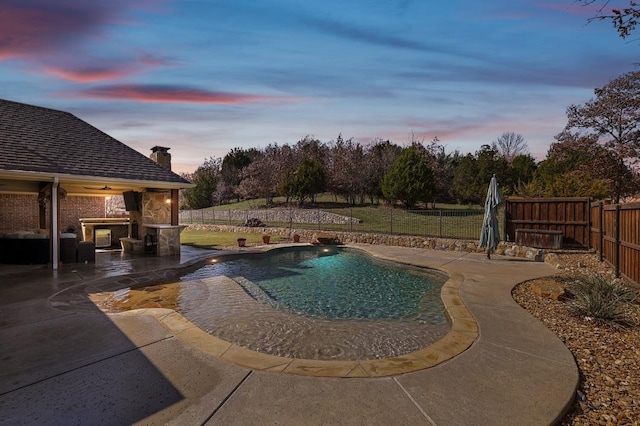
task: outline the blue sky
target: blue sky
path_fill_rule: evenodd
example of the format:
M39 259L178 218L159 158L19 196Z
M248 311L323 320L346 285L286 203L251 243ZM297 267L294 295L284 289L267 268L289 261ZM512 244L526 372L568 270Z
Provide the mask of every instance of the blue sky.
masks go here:
M270 143L293 144L308 134L328 143L340 134L366 144L380 137L405 146L413 135L428 142L437 135L448 151L474 152L507 130L523 134L532 155L540 161L566 122L565 107L591 99L594 87L600 87L619 75L636 69L638 42L621 40L608 22L586 22L596 11L570 1L498 1L328 0L307 3L296 0L137 0L0 0L0 98L68 111L146 155L154 145L170 147L175 172L192 172L209 157L222 157L233 147L264 147Z

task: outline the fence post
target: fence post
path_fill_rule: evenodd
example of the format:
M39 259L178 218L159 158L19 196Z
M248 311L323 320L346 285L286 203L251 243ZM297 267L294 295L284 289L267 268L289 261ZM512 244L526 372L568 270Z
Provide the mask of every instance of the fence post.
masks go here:
M204 224L204 210L202 209L200 210L201 216L201 222L199 223Z
M507 212L509 204L509 200L507 196L504 202L503 207L504 216L503 217L503 227L504 233L503 233L505 241L509 242L508 228L507 217Z
M599 257L600 263L604 261L603 245L604 241L604 202L600 200L599 207L599 219L600 223L599 228Z
M443 218L443 212L441 208L439 211L439 232L439 238L443 238L442 233L443 235L443 230L442 232L443 226L442 222Z
M293 238L292 237L293 218L293 211L290 204L289 205L289 239Z
M620 245L620 204L616 204L615 213L615 226L614 230L615 234L615 273L616 277L620 278L620 261L619 257Z
M587 229L587 250L591 250L591 229L592 225L591 210L591 198L587 198L587 224L588 222Z
M320 228L320 209L317 209L317 229L318 231L322 230Z
M353 231L353 210L351 206L350 211L350 218L349 227L351 234Z
M391 207L390 212L390 234L393 234L393 207Z

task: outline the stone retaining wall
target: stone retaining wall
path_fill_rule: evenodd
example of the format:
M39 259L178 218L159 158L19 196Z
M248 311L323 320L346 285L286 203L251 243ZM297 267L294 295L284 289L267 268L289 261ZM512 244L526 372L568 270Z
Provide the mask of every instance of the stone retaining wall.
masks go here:
M233 221L244 223L247 219L256 218L267 224L270 222L279 222L335 224L339 224L360 223L359 219L315 209L310 210L306 209L275 209L236 210L218 211L214 212L210 210L202 212L196 211L182 211L180 214L180 220L199 220L203 217L208 220Z
M295 234L300 235L302 242L314 241L319 234L327 235L345 244L357 243L422 248L428 249L473 252L482 252L486 249L478 247L479 240L450 239L386 234L332 231L328 232L324 231L320 232L314 230L264 227L246 227L240 226L218 225L192 224L187 227L194 230L207 230L224 232L247 233L257 233L267 235L278 235L290 238ZM496 254L530 259L540 261L544 261L544 253L540 249L516 245L508 242L501 242L496 250Z

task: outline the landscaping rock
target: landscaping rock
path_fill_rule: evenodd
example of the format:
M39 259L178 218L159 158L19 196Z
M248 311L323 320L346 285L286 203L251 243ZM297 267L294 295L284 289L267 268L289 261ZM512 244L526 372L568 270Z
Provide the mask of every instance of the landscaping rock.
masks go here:
M614 271L604 262L599 261L598 256L592 253L570 251L545 256L545 261L562 266L557 276L527 282L517 286L512 293L519 304L542 322L562 340L574 356L580 372L580 382L575 401L569 412L558 424L563 426L611 424L638 425L640 417L640 350L638 344L640 340L640 310L637 303L627 307L628 325L624 326L598 321L590 317L577 316L570 311L570 304L537 296L532 287L541 281L557 280L560 284L574 280L577 275L591 275L604 276L614 279ZM627 283L630 288L640 291L637 284Z
M556 301L564 299L565 294L565 290L563 286L556 281L551 279L546 280L542 279L531 284L531 290L540 297L551 299Z
M560 259L557 254L553 253L547 253L544 257L544 261L549 264L557 268L558 269L562 269L564 266L563 262Z

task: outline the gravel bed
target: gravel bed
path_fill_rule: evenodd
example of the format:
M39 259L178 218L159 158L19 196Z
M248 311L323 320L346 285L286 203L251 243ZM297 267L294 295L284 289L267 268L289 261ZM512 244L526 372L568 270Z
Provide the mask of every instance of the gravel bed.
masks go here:
M542 322L561 339L574 356L580 372L580 382L575 401L570 411L561 422L562 425L640 425L640 309L637 304L630 306L626 312L629 324L624 326L600 321L586 317L580 317L570 312L568 308L570 300L559 301L541 297L534 293L530 287L535 283L543 285L552 281L569 289L577 276L596 274L614 279L613 270L604 263L599 261L595 254L584 252L563 252L558 254L563 266L555 276L523 283L514 288L513 297L526 310ZM639 287L632 283L627 283L628 287L638 291Z

